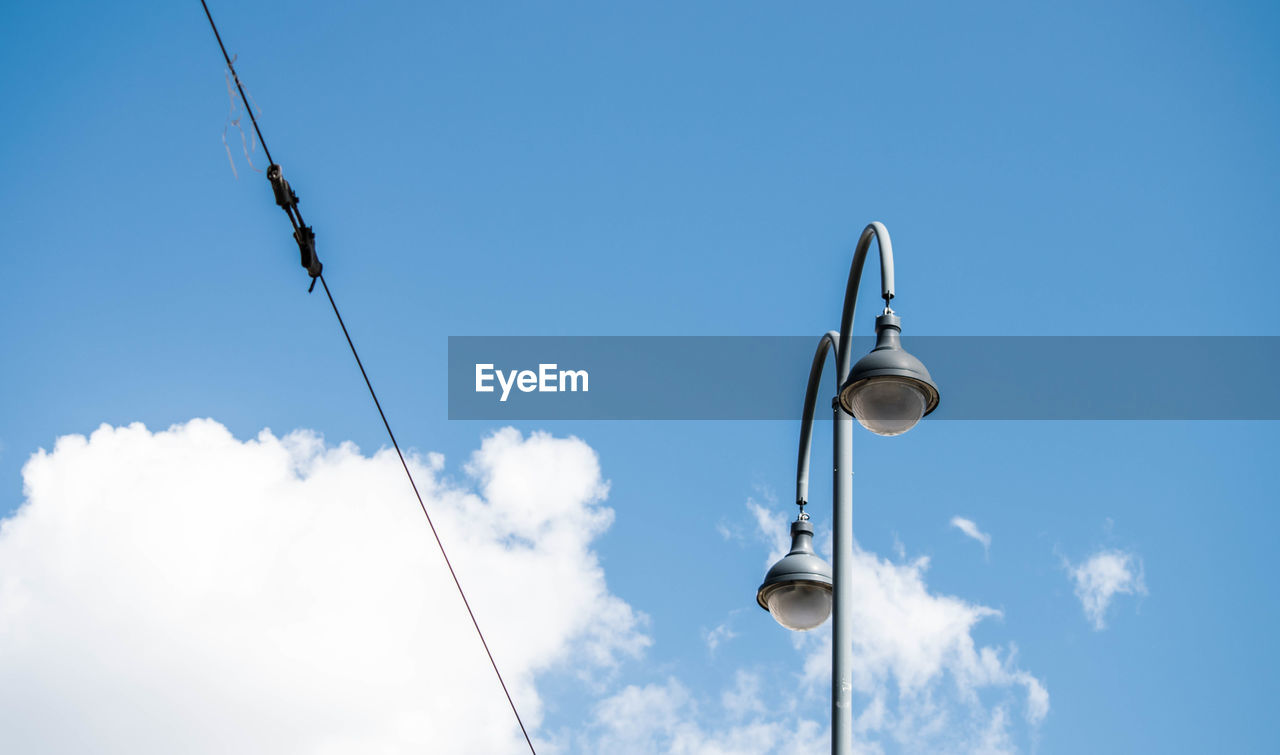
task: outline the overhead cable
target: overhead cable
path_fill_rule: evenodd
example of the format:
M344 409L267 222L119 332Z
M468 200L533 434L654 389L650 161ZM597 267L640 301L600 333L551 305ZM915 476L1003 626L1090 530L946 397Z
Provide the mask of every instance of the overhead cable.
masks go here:
M314 289L316 279L320 282L344 335L388 435L391 441L445 563L531 753L536 755L536 751L465 593L390 425L323 274L323 267L316 253L314 232L310 226L306 225L298 208L298 197L273 159L248 99L205 0L200 0L232 77L269 163L267 177L271 184L276 202L287 213L294 230L293 235L301 253L301 263L312 279L309 292Z

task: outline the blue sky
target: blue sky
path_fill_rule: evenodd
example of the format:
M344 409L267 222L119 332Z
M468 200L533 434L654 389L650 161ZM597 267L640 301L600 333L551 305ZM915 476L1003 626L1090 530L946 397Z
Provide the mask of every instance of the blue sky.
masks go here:
M403 445L444 455L443 477L467 484L463 464L499 424L446 420L445 348L448 335L814 335L837 326L848 258L865 222L884 221L896 242L899 311L908 335L1276 335L1280 319L1275 213L1280 193L1280 10L1268 3L821 4L798 10L770 3L260 4L228 0L211 6L273 148L317 233L327 276ZM0 151L0 315L7 324L0 414L0 515L24 503L22 465L61 436L140 421L153 431L209 416L241 440L305 428L374 453L386 439L323 297L308 294L285 219L229 134L238 180L221 143L229 106L219 53L198 4L15 4L0 13L0 69L6 116ZM928 422L898 440L855 435L855 527L861 548L897 566L928 556L927 590L1002 612L973 626L974 642L1007 651L1049 691L1050 709L1034 726L1010 703L1012 749L1037 752L1262 751L1277 737L1267 704L1276 697L1274 552L1277 426L1266 422L951 422ZM590 685L561 667L536 678L550 730L576 727L604 700L676 677L716 727L735 723L713 709L740 672L755 674L771 692L791 683L809 653L753 605L770 550L747 501L788 516L795 422L539 422L517 428L580 438L597 454L614 520L593 542L611 594L649 617L647 650ZM1127 553L1146 594L1115 595L1098 630L1074 592L1071 570L1098 553ZM829 479L815 473L813 517L829 523ZM948 523L959 514L992 536L989 553ZM859 327L870 329L876 297L864 295ZM803 715L823 723L826 703L811 698ZM706 634L723 625L734 635L711 650ZM816 460L829 454L827 425L817 431ZM795 365L797 405L808 367ZM911 749L885 736L887 751Z

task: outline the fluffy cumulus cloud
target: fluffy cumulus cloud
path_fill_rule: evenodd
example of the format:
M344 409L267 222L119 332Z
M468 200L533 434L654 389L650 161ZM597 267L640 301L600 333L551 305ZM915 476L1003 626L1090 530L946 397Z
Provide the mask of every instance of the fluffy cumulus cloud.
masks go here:
M988 551L991 543L991 536L987 533L982 532L974 521L960 516L954 516L950 521L951 526L959 529L962 533L983 545L984 552Z
M1015 646L980 646L972 633L979 622L1000 617L1000 611L955 597L930 592L925 580L929 559L920 558L908 563L895 563L855 547L853 570L852 688L855 694L855 736L863 752L1007 753L1020 751L1032 742L1049 709L1048 691L1034 675L1018 666ZM805 678L817 689L830 685L831 635L828 630L810 639Z
M1117 594L1134 595L1146 595L1146 591L1142 562L1133 554L1118 550L1104 550L1096 553L1078 565L1065 564L1086 616L1096 630L1104 630L1106 613L1113 599Z
M195 420L159 433L134 425L61 438L51 452L38 452L24 467L26 503L0 526L0 726L6 751L26 753L182 753L518 752L523 741L393 452L364 455L351 445L329 447L309 431L240 441L215 421ZM420 488L526 723L538 727L545 704L535 685L539 674L562 666L599 679L647 645L642 618L609 591L591 542L612 522L596 456L583 442L506 429L489 436L466 466L466 483L448 482L438 455L411 462Z
M331 447L309 431L239 441L215 421L195 420L158 433L137 425L60 438L52 451L36 453L24 468L27 501L0 526L0 729L6 753L181 753L519 752L524 744L393 452L365 455L349 444ZM643 617L609 591L592 543L613 521L596 455L581 441L505 429L487 437L454 481L437 454L410 462L429 508L540 752L705 755L814 755L828 751L829 630L792 635L796 657L727 669L708 685L664 665L626 663L648 646ZM1018 665L1013 645L985 646L974 641L974 627L999 616L996 610L928 590L926 559L895 563L858 549L854 559L853 678L858 752L1008 752L1029 748L1050 704L1043 684ZM536 685L549 673L583 678L580 709L551 732L543 721L553 701ZM752 501L748 514L775 557L786 551L786 514ZM765 621L730 628L732 617L705 635L711 649L741 634L785 631ZM1081 583L1108 597L1131 583L1107 581L1108 570L1089 566Z
M927 583L928 558L896 563L855 545L853 565L852 680L856 709L855 738L863 752L903 751L1013 753L1033 743L1039 726L1049 711L1049 695L1041 681L1017 664L1016 645L982 646L973 637L974 628L983 620L998 620L1002 614L995 609L929 590ZM830 684L831 637L828 624L819 633L798 636L802 651L806 653L805 678L812 690L825 690Z

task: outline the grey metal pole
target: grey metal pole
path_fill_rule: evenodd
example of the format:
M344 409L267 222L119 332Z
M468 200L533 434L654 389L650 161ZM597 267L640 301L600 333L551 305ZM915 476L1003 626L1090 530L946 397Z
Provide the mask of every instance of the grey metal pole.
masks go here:
M843 410L837 397L832 399L833 415L833 598L832 717L832 755L852 755L853 712L852 703L852 567L853 563L852 460L853 418ZM797 470L797 504L807 504L812 426L822 368L829 349L835 352L838 390L846 380L852 365L851 344L858 289L870 242L875 239L880 250L881 294L887 305L894 295L894 273L891 243L885 226L875 221L864 228L855 250L847 284L840 330L827 333L820 339L811 367L802 418Z
M851 755L853 722L852 699L852 574L853 549L852 474L852 417L843 410L837 400L833 399L834 419L833 458L833 574L832 755Z
M853 563L852 460L852 417L841 408L838 399L833 399L833 562L832 755L851 755L853 727L852 692L852 567ZM854 316L862 271L871 240L875 239L880 250L881 295L887 305L894 295L894 271L891 242L884 226L876 221L865 227L854 252L843 305L836 357L838 386L843 385L852 366L851 345Z

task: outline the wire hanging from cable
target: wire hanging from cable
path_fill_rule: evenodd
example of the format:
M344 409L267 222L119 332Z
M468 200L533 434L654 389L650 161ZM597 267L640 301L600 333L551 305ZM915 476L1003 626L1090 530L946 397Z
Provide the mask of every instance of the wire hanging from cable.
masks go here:
M536 754L534 746L482 631L402 452L339 310L322 272L322 266L315 252L314 232L303 221L297 206L298 198L282 175L280 168L273 160L251 106L205 0L200 1L247 112L270 165L267 176L272 185L277 203L285 210L294 228L294 237L300 248L303 266L312 277L311 291L318 279L325 293L371 396L388 436L391 441L450 574L531 753Z

